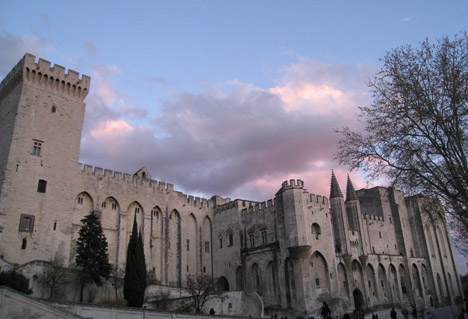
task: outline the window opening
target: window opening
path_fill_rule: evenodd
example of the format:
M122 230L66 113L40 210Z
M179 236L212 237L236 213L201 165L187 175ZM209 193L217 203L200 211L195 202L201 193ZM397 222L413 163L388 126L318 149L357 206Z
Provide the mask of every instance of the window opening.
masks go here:
M205 241L205 252L208 253L210 252L210 245L209 241Z
M33 231L34 223L34 216L28 215L23 215L23 213L20 217L20 221L19 230L21 232L31 232Z
M39 156L41 155L42 142L40 141L34 141L33 146L32 155Z
M187 251L191 250L190 249L190 240L187 239L186 243Z
M250 233L249 236L250 247L255 247L255 237L254 233Z
M54 221L53 228L54 232L56 230L57 222L58 221Z
M103 202L101 206L103 207L101 208L106 208L106 202Z
M223 246L223 244L222 237L219 237L219 247L222 248Z
M21 249L24 250L26 249L27 243L27 239L25 238L22 239L22 244Z
M37 192L44 193L46 193L47 183L47 181L43 180L39 180L38 183Z
M228 237L229 239L229 246L233 246L233 233L231 233L233 232L229 233Z
M267 244L267 232L266 230L262 230L261 232L262 240L262 244Z
M79 205L82 205L83 203L83 197L79 196L81 197L78 197L77 201Z

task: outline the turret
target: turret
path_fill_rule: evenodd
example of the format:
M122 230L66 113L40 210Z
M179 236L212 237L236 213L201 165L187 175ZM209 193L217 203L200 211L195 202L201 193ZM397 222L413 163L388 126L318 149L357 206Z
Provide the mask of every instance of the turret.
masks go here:
M349 226L350 230L355 231L360 231L359 219L358 215L359 203L357 196L352 183L350 179L349 174L347 178L346 203L346 207L348 218Z
M356 193L353 185L348 174L347 180L346 201L346 209L349 225L350 230L357 233L359 240L359 254L366 254L369 252L368 241L364 230L364 226L362 216L359 199Z
M341 253L345 255L349 253L350 249L349 245L348 224L347 216L345 212L345 205L344 198L338 183L335 176L334 172L332 171L331 181L330 200L333 229L335 241L335 248L337 253Z

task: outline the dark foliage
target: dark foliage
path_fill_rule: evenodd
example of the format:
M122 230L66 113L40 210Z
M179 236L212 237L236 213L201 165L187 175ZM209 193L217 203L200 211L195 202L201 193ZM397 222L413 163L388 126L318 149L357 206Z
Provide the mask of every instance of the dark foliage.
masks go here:
M15 272L16 271L10 271L6 272L1 272L0 275L0 286L7 286L25 294L30 294L33 292L29 287L29 279L26 278L23 274Z
M77 241L77 252L76 263L82 270L82 283L80 299L82 302L83 298L83 291L85 283L94 283L101 287L102 283L102 279L109 279L112 267L109 261L107 249L108 245L102 229L101 223L97 215L93 212L92 212L82 220L83 225L79 232L79 237Z
M136 219L136 215L135 215L132 233L128 244L124 283L124 298L128 301L128 306L135 307L142 307L144 301L146 285L146 267L143 244L141 232L138 235L138 228Z

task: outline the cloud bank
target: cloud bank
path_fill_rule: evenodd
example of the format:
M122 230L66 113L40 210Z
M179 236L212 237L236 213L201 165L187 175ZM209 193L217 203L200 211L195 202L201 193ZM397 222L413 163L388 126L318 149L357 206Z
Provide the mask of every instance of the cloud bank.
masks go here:
M187 92L173 93L171 100L163 101L157 116L147 119L151 126L130 125L129 117L147 117L145 109L127 105L125 97L110 84L113 77L119 76L120 72L116 66L100 67L93 75L94 93L88 97L80 158L85 163L132 173L144 166L151 172L153 178L175 184L176 188L185 192L209 197L215 194L228 197L261 200L272 198L284 180L294 178L304 179L308 191L328 196L331 168L345 182L345 170L332 161L339 137L333 130L344 126L359 127L356 121L357 105L369 104L370 99L365 87L365 80L373 70L364 66L353 67L328 65L317 61L305 60L300 63L290 65L282 70L282 81L274 87L265 89L235 80L228 83L229 91L208 91L198 94ZM356 180L357 187L362 186L361 180Z

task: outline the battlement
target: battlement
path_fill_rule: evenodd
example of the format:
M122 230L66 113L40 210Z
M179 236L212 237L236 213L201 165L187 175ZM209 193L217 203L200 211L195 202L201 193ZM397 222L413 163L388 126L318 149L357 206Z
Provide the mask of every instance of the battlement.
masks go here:
M184 194L174 190L174 185L166 182L143 178L135 174L129 174L93 166L86 164L78 163L81 174L97 176L96 177L101 179L105 177L112 179L117 182L125 183L137 186L149 187L150 189L162 192L176 193L184 206L189 205L200 209L206 207L208 208L214 206L213 201L207 199Z
M120 172L93 166L86 164L78 163L81 169L82 174L92 175L104 177L108 177L116 180L134 184L145 185L149 187L156 188L159 190L164 190L170 192L174 191L173 184L168 183L151 179L143 179L135 175Z
M7 75L2 81L0 84L0 102L20 83L23 75L23 71L22 73L24 62L24 56Z
M16 73L11 75L11 79L19 76L24 80L59 92L64 93L82 100L87 96L90 86L90 77L85 75L80 76L78 72L72 70L68 70L68 73L65 73L65 68L59 65L55 65L51 67L51 62L40 58L36 64L36 57L30 54L26 54L10 73ZM10 74L9 74L4 81L8 81Z
M376 216L372 215L364 214L363 217L365 220L370 221L377 221L384 222L384 218L380 216Z
M284 181L282 184L282 190L293 189L303 189L304 185L304 183L302 180L298 179L297 180L291 179L288 184L288 181Z
M309 195L308 199L309 203L317 204L329 207L329 201L327 197L325 196L317 195L313 194L309 194Z

